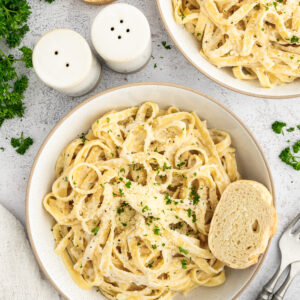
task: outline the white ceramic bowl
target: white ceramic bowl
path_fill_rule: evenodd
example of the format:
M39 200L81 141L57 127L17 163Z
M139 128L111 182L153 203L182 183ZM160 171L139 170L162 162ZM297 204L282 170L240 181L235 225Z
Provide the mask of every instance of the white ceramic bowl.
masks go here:
M60 257L54 253L54 243L52 234L50 230L53 220L42 206L42 200L45 194L49 192L54 178L54 170L56 159L63 148L73 139L81 133L88 129L95 120L109 110L134 106L149 100L156 102L162 109L174 105L183 110L196 112L202 119L207 119L209 128L217 128L227 131L231 134L233 146L237 148L237 159L239 170L244 178L256 180L266 185L270 191L274 194L272 179L267 163L261 150L254 138L242 122L226 108L219 103L196 91L181 86L161 83L136 83L115 88L103 92L87 100L75 108L62 119L54 128L44 142L37 155L32 169L28 184L26 202L26 209L27 229L34 253L42 269L48 278L62 295L71 300L82 300L86 299L93 300L105 299L96 289L82 290L73 282ZM262 258L257 265L245 270L227 270L227 280L222 286L213 288L200 287L189 293L189 299L226 300L236 297L249 283L259 268ZM186 299L180 295L174 299Z
M234 77L231 68L224 68L220 69L216 67L207 60L200 54L198 41L194 37L193 35L186 31L183 25L176 23L173 14L172 0L156 0L161 17L166 29L176 46L190 63L205 75L219 84L240 93L252 96L267 98L281 98L300 97L300 83L299 79L291 83L276 86L270 89L266 88L262 88L259 84L258 80L239 80Z

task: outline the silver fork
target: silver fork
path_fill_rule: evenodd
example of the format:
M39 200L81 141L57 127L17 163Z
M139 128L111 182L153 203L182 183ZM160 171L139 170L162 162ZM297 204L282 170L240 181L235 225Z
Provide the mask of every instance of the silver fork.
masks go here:
M272 300L283 300L285 294L291 283L295 277L300 271L300 261L298 261L293 263L292 262L289 274L287 277L287 279L285 281L275 294Z
M278 279L287 266L296 261L300 261L300 252L299 229L293 234L293 228L300 219L300 213L296 217L283 233L279 241L279 246L281 253L281 260L280 265L274 275L264 287L262 291L258 296L256 300L269 300L271 295L273 295L274 288Z

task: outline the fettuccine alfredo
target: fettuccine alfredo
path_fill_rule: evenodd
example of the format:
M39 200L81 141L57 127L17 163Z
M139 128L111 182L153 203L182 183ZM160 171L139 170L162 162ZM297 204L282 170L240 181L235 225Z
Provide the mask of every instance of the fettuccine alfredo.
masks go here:
M210 222L221 195L229 183L239 179L234 150L231 146L231 139L228 133L214 129L208 129L205 121L200 120L195 113L180 111L174 106L162 111L156 103L148 102L138 107L109 112L93 123L92 127L84 137L73 140L61 153L56 163L56 179L53 184L51 192L43 199L44 208L56 219L53 232L56 245L55 252L61 256L72 277L79 286L85 289L96 287L109 299L131 300L136 299L170 299L177 293L185 293L198 286L216 286L222 284L225 280L224 264L212 255L207 242Z
M269 88L275 85L291 82L300 77L300 2L296 0L277 0L273 1L263 0L182 0L172 0L176 22L184 24L186 29L198 39L201 53L213 64L219 68L231 67L235 77L242 80L249 80L258 79L262 87Z

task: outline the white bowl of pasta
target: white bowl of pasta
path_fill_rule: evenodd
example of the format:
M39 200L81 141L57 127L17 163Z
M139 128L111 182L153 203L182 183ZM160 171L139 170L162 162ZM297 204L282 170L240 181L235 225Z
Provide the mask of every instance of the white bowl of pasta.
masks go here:
M219 4L212 0L201 1L195 0L190 1L174 0L156 0L161 17L167 31L179 50L192 65L205 75L219 84L240 93L252 96L268 98L287 98L300 96L300 50L299 21L300 8L292 6L287 2L278 1L270 4L262 1L242 2L236 6L234 1L226 1ZM285 23L285 18L291 21Z
M256 265L244 270L231 270L215 259L207 248L207 235L209 223L221 191L240 176L261 182L274 194L274 189L269 167L257 142L242 122L226 108L214 100L194 90L177 85L160 83L136 83L115 88L103 92L85 101L70 112L56 125L44 142L37 155L29 179L26 200L26 214L27 228L32 248L41 268L58 291L67 299L127 299L169 299L176 294L175 299L186 299L179 293L189 291L189 299L223 300L236 298L254 277L262 262L264 254ZM83 137L77 138L83 132L87 132Z

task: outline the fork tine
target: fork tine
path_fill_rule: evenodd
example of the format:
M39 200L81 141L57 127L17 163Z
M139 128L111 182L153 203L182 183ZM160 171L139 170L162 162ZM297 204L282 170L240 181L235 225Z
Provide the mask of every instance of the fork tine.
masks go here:
M285 231L285 232L290 231L292 230L294 226L300 219L300 212L293 220L290 225L289 225Z

